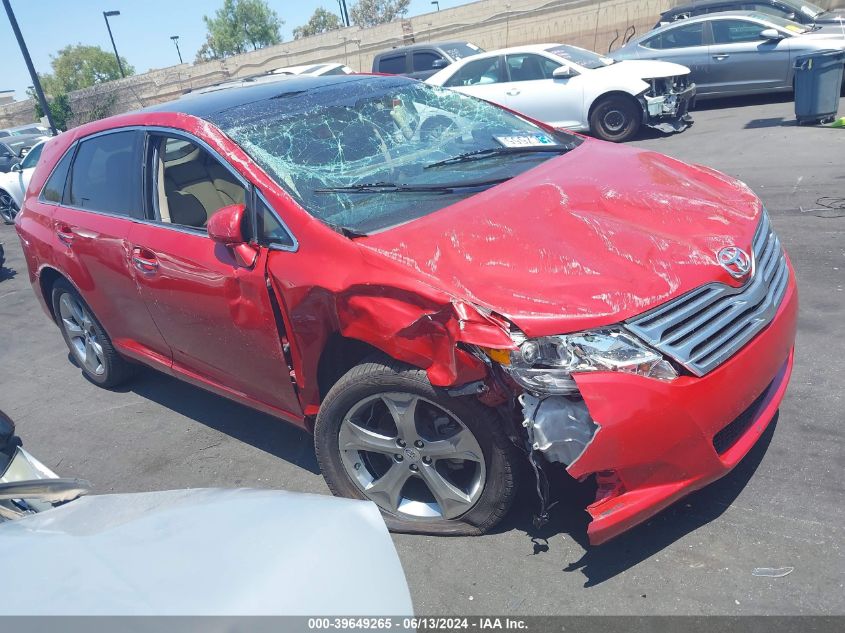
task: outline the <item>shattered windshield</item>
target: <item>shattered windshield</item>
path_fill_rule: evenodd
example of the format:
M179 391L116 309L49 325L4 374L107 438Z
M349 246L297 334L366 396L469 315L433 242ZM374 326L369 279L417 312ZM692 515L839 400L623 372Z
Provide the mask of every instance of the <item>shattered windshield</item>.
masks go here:
M579 145L581 139L568 133L551 133L494 105L459 93L402 78L370 77L343 81L296 92L282 92L276 96L229 109L209 118L233 139L310 213L332 227L356 233L368 233L394 226L428 214L506 180Z

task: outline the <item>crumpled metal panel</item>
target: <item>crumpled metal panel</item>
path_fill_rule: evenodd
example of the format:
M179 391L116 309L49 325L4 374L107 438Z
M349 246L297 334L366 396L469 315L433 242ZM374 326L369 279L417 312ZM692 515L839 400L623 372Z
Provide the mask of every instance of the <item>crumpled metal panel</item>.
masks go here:
M405 616L413 613L409 591L396 551L376 506L370 502L266 490L199 489L87 497L23 519L0 524L0 552L7 575L3 586L5 615L318 615Z

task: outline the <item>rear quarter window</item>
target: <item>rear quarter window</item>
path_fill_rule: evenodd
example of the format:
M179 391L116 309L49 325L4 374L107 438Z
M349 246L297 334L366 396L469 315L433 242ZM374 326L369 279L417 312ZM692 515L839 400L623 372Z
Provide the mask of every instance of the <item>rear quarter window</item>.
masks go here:
M75 146L72 146L64 155L58 163L42 189L41 200L57 204L62 201L69 168L74 152Z

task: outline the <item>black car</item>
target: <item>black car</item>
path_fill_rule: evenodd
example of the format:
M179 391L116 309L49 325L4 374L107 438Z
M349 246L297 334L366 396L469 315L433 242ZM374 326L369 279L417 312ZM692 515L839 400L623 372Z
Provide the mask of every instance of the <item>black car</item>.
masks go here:
M42 135L17 135L0 138L0 172L9 172L12 166L21 161L31 147L49 137Z
M827 11L816 5L802 0L700 0L679 5L663 13L655 27L663 25L677 20L709 13L728 11L754 11L759 13L781 17L801 24L816 25L838 24L845 21L845 11L841 10Z
M373 59L372 72L377 73L407 76L422 80L427 78L459 59L484 52L483 49L467 41L448 42L418 44L399 47L377 54Z

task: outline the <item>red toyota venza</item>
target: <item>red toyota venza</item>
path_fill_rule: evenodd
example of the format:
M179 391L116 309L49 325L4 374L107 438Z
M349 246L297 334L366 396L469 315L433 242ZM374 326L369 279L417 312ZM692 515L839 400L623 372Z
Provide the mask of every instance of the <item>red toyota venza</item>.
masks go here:
M139 362L311 430L323 474L334 494L374 500L393 530L445 534L482 534L505 516L516 492L521 458L531 462L545 512L544 473L562 467L578 480L595 476L599 484L588 530L592 543L602 543L731 470L763 433L784 395L792 364L798 298L793 271L760 201L744 184L707 168L558 131L474 98L399 77L348 76L303 78L212 91L75 128L47 142L16 223L34 289L87 378L107 388L126 380Z

